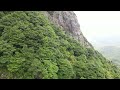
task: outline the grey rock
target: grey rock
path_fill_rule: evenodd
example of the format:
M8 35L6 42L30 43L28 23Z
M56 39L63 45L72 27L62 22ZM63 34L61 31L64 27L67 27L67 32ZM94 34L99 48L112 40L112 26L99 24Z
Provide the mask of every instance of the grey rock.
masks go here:
M84 46L88 48L93 48L93 47L87 40L83 35L80 29L80 26L78 22L76 14L72 11L46 11L48 12L44 12L44 13L48 18L49 19L56 25L61 28L67 32L69 32L72 36L72 37L76 39L74 40L77 40Z

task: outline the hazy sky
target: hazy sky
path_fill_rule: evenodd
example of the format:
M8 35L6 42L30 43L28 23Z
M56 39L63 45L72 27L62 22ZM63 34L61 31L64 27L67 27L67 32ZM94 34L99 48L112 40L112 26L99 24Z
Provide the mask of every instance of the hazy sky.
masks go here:
M76 13L78 20L80 24L80 27L84 35L88 40L88 41L92 42L90 41L95 41L93 42L98 41L100 43L102 43L98 40L102 40L100 41L104 40L105 41L106 39L106 43L108 41L114 42L116 39L117 38L118 43L120 40L120 11L73 11Z

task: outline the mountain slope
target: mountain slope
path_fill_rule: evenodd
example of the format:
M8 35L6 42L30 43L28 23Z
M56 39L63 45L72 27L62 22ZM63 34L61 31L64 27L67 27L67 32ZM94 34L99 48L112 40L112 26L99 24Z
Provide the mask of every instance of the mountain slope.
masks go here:
M83 34L80 29L80 26L78 22L77 17L73 11L50 11L44 12L46 11L42 12L47 16L50 21L51 21L60 28L65 31L65 33L72 37L76 40L80 42L81 44L82 45L88 48L93 48L93 47L87 40L83 35Z
M51 22L51 20L44 14L48 12L32 11L23 11L7 12L1 11L0 14L0 78L13 79L35 79L33 78L42 79L79 79L83 78L85 79L116 78L120 78L120 70L114 64L109 61L106 60L100 53L96 51L92 48L87 48L79 41L81 40L76 40L72 37L65 33L66 30L62 30L65 28L61 28Z

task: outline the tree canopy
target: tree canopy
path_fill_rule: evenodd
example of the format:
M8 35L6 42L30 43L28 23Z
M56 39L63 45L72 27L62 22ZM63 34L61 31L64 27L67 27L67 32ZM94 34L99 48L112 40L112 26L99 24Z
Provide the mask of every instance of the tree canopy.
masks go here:
M34 78L41 79L84 79L115 78L120 78L120 69L115 66L112 62L110 62L104 58L101 54L93 49L84 47L77 41L65 34L64 30L62 30L50 22L47 18L42 12L38 11L15 11L9 12L1 11L0 14L0 78L13 79L36 79Z

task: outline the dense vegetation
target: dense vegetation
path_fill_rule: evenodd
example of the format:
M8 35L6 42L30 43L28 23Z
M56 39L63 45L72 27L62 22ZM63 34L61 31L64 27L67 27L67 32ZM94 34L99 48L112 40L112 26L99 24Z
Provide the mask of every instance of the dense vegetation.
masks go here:
M65 32L57 27L53 24L46 18L42 12L34 11L28 11L2 12L1 10L0 15L0 78L4 78L9 79L9 78L16 79L32 79L36 78L41 79L93 79L114 78L120 78L120 70L114 65L110 62L105 59L100 53L92 49L81 46L79 42L78 42L72 38L65 34Z

